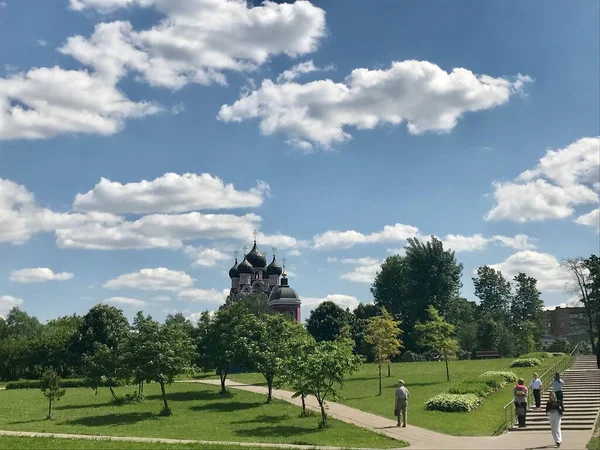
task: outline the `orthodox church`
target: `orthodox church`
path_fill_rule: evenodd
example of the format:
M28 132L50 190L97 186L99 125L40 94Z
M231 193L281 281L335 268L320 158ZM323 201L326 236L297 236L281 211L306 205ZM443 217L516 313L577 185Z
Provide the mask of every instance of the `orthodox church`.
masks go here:
M256 238L251 251L245 255L243 261L238 264L237 256L234 265L228 273L231 280L230 298L234 299L249 294L265 294L268 299L269 309L293 317L296 322L301 323L300 306L301 302L296 292L289 285L284 263L283 268L277 261L274 253L272 263L268 264L265 256L258 250Z

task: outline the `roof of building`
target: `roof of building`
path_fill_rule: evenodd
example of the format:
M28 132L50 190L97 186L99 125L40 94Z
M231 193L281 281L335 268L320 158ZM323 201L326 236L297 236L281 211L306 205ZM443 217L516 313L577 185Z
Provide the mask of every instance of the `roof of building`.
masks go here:
M255 268L264 268L266 265L266 259L264 255L258 250L257 244L255 239L253 247L250 252L246 256L246 258L251 265Z
M247 260L247 254L241 264L240 262L237 268L240 275L241 274L252 274L253 272L253 267L251 263Z
M273 259L271 263L268 265L267 270L267 274L270 275L281 275L283 271L282 267L277 263L275 255L273 255Z
M238 262L236 257L235 259L235 262L233 267L229 270L229 277L232 278L239 278Z

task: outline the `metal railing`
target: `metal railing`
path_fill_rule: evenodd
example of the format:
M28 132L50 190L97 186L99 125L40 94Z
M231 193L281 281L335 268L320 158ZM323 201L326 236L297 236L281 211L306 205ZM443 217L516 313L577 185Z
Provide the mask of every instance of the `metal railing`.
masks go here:
M577 344L570 354L563 357L555 364L541 375L540 378L542 382L542 395L552 384L551 382L554 377L555 373L559 372L560 373L569 368L572 364L579 349L579 344ZM504 406L504 423L500 430L502 432L509 428L515 423L516 417L516 411L513 400ZM533 390L528 388L527 401L528 406L532 405L533 399Z

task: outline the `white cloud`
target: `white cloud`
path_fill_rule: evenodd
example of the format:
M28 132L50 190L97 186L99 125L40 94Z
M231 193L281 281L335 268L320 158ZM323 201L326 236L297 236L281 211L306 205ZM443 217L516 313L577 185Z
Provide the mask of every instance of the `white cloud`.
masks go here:
M301 143L306 149L315 144L328 149L333 144L344 142L352 138L346 128L371 129L384 124L398 125L406 121L410 134L420 134L428 131L449 132L456 126L458 119L468 112L487 110L506 103L512 95L522 90L524 83L533 81L528 77L519 75L513 80L482 75L476 75L464 68L456 68L450 73L427 61L408 60L394 63L386 70L355 69L341 84L329 79L300 84L294 82L277 84L270 80L264 80L260 88L244 95L231 105L223 105L218 115L218 119L228 122L239 122L254 118L259 119L261 132L266 135L283 132L292 142Z
M327 66L323 68L316 66L312 60L310 60L300 63L281 73L277 78L277 83L289 82L297 78L303 74L320 71L328 71L333 69L333 66Z
M207 267L214 267L221 261L228 260L232 257L215 248L202 248L190 246L186 246L184 249L184 253L189 257L194 260L192 264L196 266Z
M66 272L54 273L50 268L28 268L12 271L9 277L10 281L24 284L45 282L46 281L64 281L72 279L74 275L71 273Z
M543 292L552 291L565 291L569 279L569 275L561 266L558 260L553 255L545 253L541 253L534 251L527 250L520 251L510 256L503 262L489 266L502 272L507 279L511 279L519 273L523 272L532 277L538 280L538 289Z
M563 219L574 214L574 205L594 203L598 203L598 193L593 190L600 179L600 137L582 138L561 150L548 150L546 154L535 168L522 173L512 182L494 182L494 196L496 204L485 217L486 220L510 220L518 222L539 221L550 219Z
M110 289L137 289L155 291L178 291L189 287L193 285L194 281L188 274L182 271L176 271L167 269L162 267L152 269L148 268L135 272L121 275L106 282L102 287Z
M23 299L7 295L0 295L0 317L5 317L10 311L13 307L20 307L23 303Z
M207 302L216 303L224 303L225 299L229 294L229 289L225 289L219 292L213 288L208 290L195 288L196 289L191 289L183 290L178 293L178 298L182 300L191 301Z
M160 112L160 108L153 103L131 101L115 87L114 83L87 71L67 70L55 66L51 68L36 68L24 73L13 74L6 78L0 78L0 139L39 139L50 138L58 135L76 133L109 135L121 131L127 118L138 118Z
M592 227L596 229L596 231L600 232L600 209L598 208L586 214L580 216L574 221L579 224L587 226Z
M535 248L535 244L533 244L532 240L529 236L522 234L516 235L512 237L497 235L490 237L486 237L480 234L469 236L449 234L442 241L444 246L456 252L479 251L486 250L491 243L498 243L503 246L520 250L531 249Z
M37 39L36 42L37 45L43 47L47 46L48 44L48 42L46 40L42 39Z
M352 310L356 308L360 302L355 296L346 295L342 294L330 294L323 297L302 297L302 307L313 309L323 302L328 301L332 302L345 309L348 308Z
M380 232L376 232L366 235L355 230L341 231L328 231L320 235L317 235L313 237L314 248L319 250L334 249L346 249L358 244L366 243L397 242L405 241L411 237L419 237L419 231L417 227L397 223L394 225L386 225Z
M142 79L152 85L178 89L189 83L210 84L226 84L225 71L253 71L273 56L283 54L293 57L313 52L317 49L320 40L325 34L325 12L307 1L287 3L266 2L263 6L248 8L245 0L194 0L184 1L162 0L70 0L71 9L80 11L90 7L105 12L132 6L153 7L164 17L159 23L145 30L135 30L129 22L98 23L92 37L74 36L69 39L61 51L92 67L104 76L112 78L122 77L127 70L135 72Z
M261 206L264 198L269 192L269 185L259 180L256 187L246 191L239 191L231 184L226 184L219 178L206 173L200 174L187 173L181 175L173 173L167 173L162 176L151 181L144 180L140 182L123 184L102 178L93 189L84 194L77 194L73 206L75 210L90 211L100 211L118 214L131 213L139 214L184 212L205 209L249 208Z
M112 297L104 300L104 303L113 304L124 306L128 306L141 307L147 305L147 302L135 298L123 297Z
M171 298L169 296L165 295L158 295L160 296L155 296L150 299L153 301L162 302L166 302L171 300Z
M352 271L342 274L341 278L350 281L359 283L372 284L378 271L381 269L381 261L371 258L359 258L355 263L356 265Z

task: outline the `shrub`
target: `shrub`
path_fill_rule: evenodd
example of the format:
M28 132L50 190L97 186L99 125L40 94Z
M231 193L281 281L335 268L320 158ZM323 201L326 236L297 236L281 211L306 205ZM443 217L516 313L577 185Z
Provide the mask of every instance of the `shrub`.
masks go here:
M517 359L512 362L511 367L533 367L541 365L541 363L540 359L536 358L525 358L523 359Z
M552 352L552 356L557 357L562 357L567 356L566 353L560 352Z
M414 353L409 350L403 354L402 359L403 362L422 362L426 361L426 357L423 355L416 353Z
M6 389L37 389L41 388L41 380L21 380L17 381L10 382L6 384ZM62 379L59 384L63 388L69 388L90 387L90 384L84 379ZM107 386L107 383L102 383L102 386Z
M553 354L548 352L532 352L519 356L519 359L524 359L535 358L541 360L543 360L549 358L553 356Z
M484 397L488 395L490 388L485 382L481 381L466 381L455 386L450 388L448 391L451 394L473 394L479 397Z
M509 371L488 371L481 374L480 377L486 378L495 377L503 377L506 382L515 382L519 379L518 375L513 372Z
M478 396L474 394L440 394L428 400L425 405L427 410L433 410L451 412L467 412L476 409L480 402L480 400Z
M500 376L489 376L485 377L481 377L483 382L489 389L488 394L493 392L504 387L508 382L504 377Z

